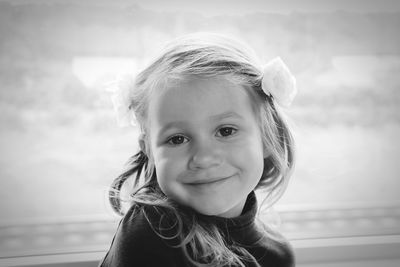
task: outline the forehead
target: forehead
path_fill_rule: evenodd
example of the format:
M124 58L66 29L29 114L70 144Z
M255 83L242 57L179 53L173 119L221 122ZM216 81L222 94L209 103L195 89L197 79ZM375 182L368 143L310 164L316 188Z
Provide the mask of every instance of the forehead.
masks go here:
M253 104L246 89L242 86L231 82L226 79L220 78L212 78L208 79L202 78L194 78L165 88L152 95L149 105L149 120L150 124L164 124L175 121L204 122L210 120L223 113L235 113L245 118L254 117Z

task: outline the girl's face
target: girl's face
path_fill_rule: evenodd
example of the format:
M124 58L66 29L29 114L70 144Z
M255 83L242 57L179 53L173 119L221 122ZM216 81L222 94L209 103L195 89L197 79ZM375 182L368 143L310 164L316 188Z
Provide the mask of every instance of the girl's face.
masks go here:
M243 87L231 83L224 79L197 79L184 82L178 86L163 90L158 94L153 95L149 104L148 120L149 136L146 145L150 150L155 165L159 186L167 196L184 205L189 206L198 212L207 215L215 215L225 217L234 217L240 215L244 206L247 196L255 187L258 183L263 171L263 158L269 155L263 148L260 130L255 117L250 98Z

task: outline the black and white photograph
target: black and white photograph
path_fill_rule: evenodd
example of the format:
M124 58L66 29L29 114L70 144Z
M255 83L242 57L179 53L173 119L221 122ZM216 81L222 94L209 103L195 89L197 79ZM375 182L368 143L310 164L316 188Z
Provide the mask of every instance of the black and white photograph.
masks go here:
M246 1L232 0L0 0L0 267L217 267L221 266L268 267L399 267L400 261L400 0L250 0Z

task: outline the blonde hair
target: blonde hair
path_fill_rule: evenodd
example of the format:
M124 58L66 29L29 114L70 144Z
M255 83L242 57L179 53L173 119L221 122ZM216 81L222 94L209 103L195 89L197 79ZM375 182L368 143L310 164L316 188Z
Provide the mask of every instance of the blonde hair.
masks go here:
M183 80L195 77L208 78L213 77L224 78L239 85L243 86L253 102L253 109L260 126L263 145L271 152L270 156L264 159L264 169L256 189L262 189L267 192L263 204L271 205L278 200L286 188L294 165L294 141L287 124L271 96L267 96L262 90L261 83L263 77L261 67L254 52L244 44L234 39L216 34L204 33L185 35L168 44L162 52L149 66L139 73L132 88L132 95L130 107L135 114L144 136L148 136L147 127L147 115L149 102L151 95L173 83L178 83ZM219 231L215 226L203 224L191 213L182 213L177 208L162 192L157 182L156 170L152 158L151 151L141 151L131 158L129 169L116 178L110 189L110 200L115 210L122 214L119 192L124 182L135 174L131 198L133 205L144 206L156 206L162 208L165 212L173 215L176 219L178 227L177 235L181 241L180 246L189 263L198 266L213 266L236 265L244 266L242 260L252 257L247 251L238 247L227 247ZM162 238L169 238L161 235ZM158 232L156 226L154 230Z

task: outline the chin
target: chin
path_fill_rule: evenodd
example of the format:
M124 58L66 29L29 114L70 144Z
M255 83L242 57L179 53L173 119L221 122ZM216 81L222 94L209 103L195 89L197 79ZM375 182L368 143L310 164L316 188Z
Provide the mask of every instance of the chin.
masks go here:
M198 205L194 207L191 207L196 210L198 213L209 216L229 217L234 217L240 215L238 214L231 214L232 212L232 208L225 208L219 207L215 205L210 206L206 205ZM231 215L233 216L228 216Z

